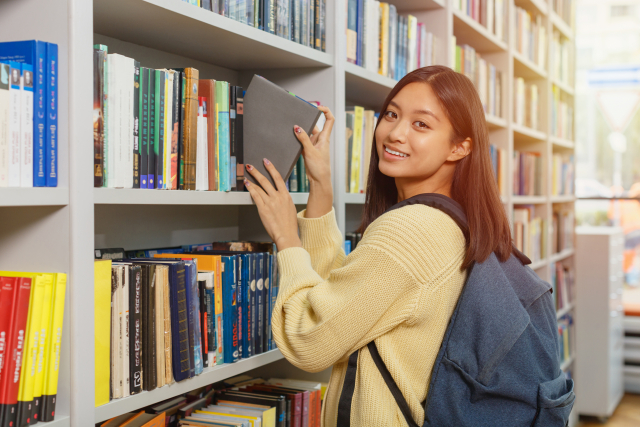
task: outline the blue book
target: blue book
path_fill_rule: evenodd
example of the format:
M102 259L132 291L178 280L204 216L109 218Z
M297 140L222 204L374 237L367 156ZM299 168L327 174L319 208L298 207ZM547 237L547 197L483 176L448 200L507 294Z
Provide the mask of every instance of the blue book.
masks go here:
M189 330L190 334L190 342L192 335L194 344L193 348L194 358L194 371L195 375L200 375L203 370L202 339L200 321L201 317L200 310L199 291L197 277L197 265L195 261L185 261L185 264L189 267L190 279L189 283L190 297L189 303L190 307L189 313L190 317L190 326ZM191 326L193 323L193 329Z
M58 179L58 129L58 48L57 44L47 42L46 81L47 98L46 123L47 134L45 140L45 159L46 187L57 187Z
M248 358L253 355L252 348L250 344L250 315L249 276L250 258L249 254L243 254L239 256L241 260L242 267L240 284L241 282L241 294L238 298L241 303L241 309L242 315L239 316L241 320L242 358Z
M264 352L263 344L264 328L264 273L264 253L256 253L256 288L257 310L257 316L256 335L254 336L255 348L255 354L260 354Z
M249 255L249 296L250 318L250 343L252 356L256 354L255 337L257 333L256 329L257 327L257 306L256 283L256 266L257 258L255 253L250 253Z
M194 334L195 326L192 314L193 310L192 303L192 295L193 291L192 282L193 271L191 267L193 263L189 261L185 261L185 291L187 315L188 329L189 357L189 362L190 366L189 377L195 376L195 355L194 351L195 347L195 339Z
M266 269L266 276L265 287L267 296L266 301L266 317L265 315L266 323L265 346L265 351L271 350L272 333L271 329L271 325L272 309L274 305L273 297L273 279L272 275L273 259L273 255L269 254L265 254L267 258Z
M363 64L362 58L363 54L363 40L364 24L364 20L366 12L365 7L364 0L358 0L357 13L357 36L356 65L362 66Z
M45 131L46 127L47 89L46 85L47 53L47 43L35 40L26 41L4 42L0 43L0 62L6 62L11 61L30 64L33 68L34 76L33 87L34 95L33 118L33 135L34 139L33 148L33 187L43 187L47 185L46 176L46 168L45 151L47 134Z
M235 268L236 272L236 304L237 310L238 332L238 359L242 359L244 357L243 352L243 332L244 332L242 319L244 311L242 303L243 299L243 295L242 278L243 278L242 271L243 265L242 260L242 256L238 255L236 258Z
M268 253L263 253L263 284L264 288L263 309L263 322L264 326L263 335L263 352L269 351L268 344L270 328L270 310L269 310L271 302L270 287L269 285L270 281L269 273L270 267L270 257Z
M237 309L237 298L236 269L235 265L237 256L222 256L222 261L224 265L224 269L222 275L223 301L223 339L224 359L225 363L233 363L238 361L238 338Z

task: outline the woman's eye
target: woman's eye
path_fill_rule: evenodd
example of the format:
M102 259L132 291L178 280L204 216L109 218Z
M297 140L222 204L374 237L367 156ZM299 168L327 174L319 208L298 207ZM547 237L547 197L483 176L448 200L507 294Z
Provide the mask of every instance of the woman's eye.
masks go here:
M428 125L423 122L419 121L414 122L414 124L422 129L427 129L429 128Z
M395 112L391 111L387 111L385 114L386 117L389 118L393 119L397 118L397 114Z

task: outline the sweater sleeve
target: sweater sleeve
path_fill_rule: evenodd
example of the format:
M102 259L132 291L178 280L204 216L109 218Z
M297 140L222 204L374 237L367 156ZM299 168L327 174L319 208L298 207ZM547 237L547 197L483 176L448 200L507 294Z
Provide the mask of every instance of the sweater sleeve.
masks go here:
M328 277L324 278L314 270L310 255L304 248L292 247L278 253L278 261L281 269L280 290L273 313L272 330L278 347L286 358L297 367L309 372L318 372L331 366L354 351L408 319L415 308L418 292L406 292L413 287L417 288L417 282L407 269L388 252L376 245L361 245L346 258L344 265L331 271ZM405 299L407 295L413 295L410 304ZM395 304L401 296L405 296L402 303ZM384 322L379 321L384 315Z
M298 213L298 223L302 245L310 256L312 268L324 279L328 277L331 270L343 265L346 257L343 247L343 240L342 235L338 227L335 215L335 210L333 208L330 212L319 218L305 218L306 209Z

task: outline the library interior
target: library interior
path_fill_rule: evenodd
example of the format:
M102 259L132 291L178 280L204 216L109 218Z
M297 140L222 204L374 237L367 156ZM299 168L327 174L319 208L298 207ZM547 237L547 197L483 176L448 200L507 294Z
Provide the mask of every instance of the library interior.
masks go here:
M0 427L235 426L251 427L450 426L640 427L640 0L4 0L0 2ZM473 225L485 223L469 210L490 202L466 204L463 167L485 169L487 194L496 194L492 213L506 220L511 258L494 257L497 246L462 269L461 260L479 245ZM471 143L469 159L442 160L438 172L404 170L433 197L401 197L409 179L384 175L424 153L407 142L431 138L445 124ZM401 99L418 106L423 100L405 94L424 83L444 117L422 110L402 115ZM495 293L477 318L464 311L476 288ZM297 231L294 245L284 245L273 224L285 224L284 211ZM443 270L429 278L441 259L460 266L461 285ZM468 81L473 97L451 113L452 98ZM446 260L451 232L459 237L463 257ZM426 185L446 170L456 192ZM409 214L457 224L448 235L439 223L429 228ZM425 253L394 253L394 247L414 245ZM408 315L403 304L432 311ZM410 277L418 291L401 288ZM499 280L514 297L497 292ZM497 241L498 229L481 234ZM424 235L434 248L416 243ZM445 387L445 374L459 379ZM474 107L485 119L471 120Z

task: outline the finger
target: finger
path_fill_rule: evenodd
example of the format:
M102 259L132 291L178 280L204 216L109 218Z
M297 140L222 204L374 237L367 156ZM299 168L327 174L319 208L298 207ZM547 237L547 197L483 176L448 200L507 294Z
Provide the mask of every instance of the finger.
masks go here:
M319 128L316 126L314 129L312 134L310 138L311 143L315 146L317 142L320 132L321 132Z
M326 137L327 140L329 140L329 136L331 133L333 126L335 122L335 118L331 111L328 107L324 106L319 106L318 109L324 113L326 120L322 132L319 134L323 137Z
M263 159L265 167L272 177L278 191L286 191L286 186L283 179L282 179L281 175L275 167L267 158Z
M294 125L294 132L297 138L301 143L303 146L304 151L308 148L312 148L314 146L313 145L309 137L305 131L300 127L296 125L295 127Z
M258 208L262 207L264 204L264 200L262 196L264 192L259 186L255 185L249 181L245 177L244 183L247 190L250 194L255 203Z
M276 191L270 181L265 177L251 165L247 164L246 167L247 171L251 174L261 187L265 194L265 195L273 195Z

